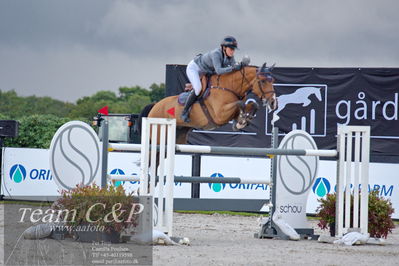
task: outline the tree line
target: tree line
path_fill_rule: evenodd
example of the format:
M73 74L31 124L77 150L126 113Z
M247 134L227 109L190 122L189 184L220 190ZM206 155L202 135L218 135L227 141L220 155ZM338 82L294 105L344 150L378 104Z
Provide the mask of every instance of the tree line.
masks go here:
M57 129L65 123L72 120L78 120L90 123L93 117L97 115L97 111L107 105L110 113L124 113L128 114L139 113L143 107L152 102L156 102L165 97L165 83L156 84L154 83L148 89L139 86L127 87L120 87L117 93L110 91L99 91L91 96L82 97L74 103L65 102L48 97L42 97L32 96L24 97L17 94L15 90L5 91L0 90L0 120L19 120L19 136L13 139L7 138L5 141L5 146L14 147L49 148L52 137Z
M157 84L153 83L148 89L139 86L127 87L120 87L117 94L112 91L99 91L93 95L80 98L74 103L63 102L49 97L44 97L30 96L26 97L18 96L15 90L7 91L0 90L0 119L19 119L28 115L52 115L63 118L68 118L72 119L83 118L90 119L97 114L97 110L107 105L111 113L139 113L145 105L159 100L165 97L165 83Z

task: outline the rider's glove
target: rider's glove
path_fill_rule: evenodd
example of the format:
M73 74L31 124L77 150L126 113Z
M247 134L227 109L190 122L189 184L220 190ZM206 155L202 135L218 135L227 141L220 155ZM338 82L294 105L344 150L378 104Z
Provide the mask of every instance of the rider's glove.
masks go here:
M236 71L241 69L242 68L242 64L240 63L241 64L237 64L233 66L233 70Z

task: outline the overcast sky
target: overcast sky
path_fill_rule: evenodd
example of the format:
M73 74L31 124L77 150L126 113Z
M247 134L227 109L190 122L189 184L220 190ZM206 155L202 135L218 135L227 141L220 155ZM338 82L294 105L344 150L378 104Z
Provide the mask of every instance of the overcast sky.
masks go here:
M253 1L237 0L220 1L216 0L179 1L175 0L129 0L0 0L0 91L15 89L19 95L48 96L65 101L73 102L84 96L89 96L100 90L111 90L117 92L119 87L139 85L146 87L155 82L160 83L165 81L165 64L187 64L195 54L216 48L224 35L234 35L238 40L240 49L236 54L239 60L245 53L250 56L253 64L259 65L265 61L282 66L349 67L399 67L399 1L395 0L280 0L257 0Z

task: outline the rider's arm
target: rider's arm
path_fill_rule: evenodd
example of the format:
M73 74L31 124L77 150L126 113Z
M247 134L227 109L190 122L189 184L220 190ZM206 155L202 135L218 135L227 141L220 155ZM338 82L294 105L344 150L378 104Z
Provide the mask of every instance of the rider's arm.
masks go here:
M222 66L222 60L223 62L222 54L217 52L213 52L211 57L212 61L216 74L220 75L223 74L228 73L233 71L233 67L232 65L225 67Z

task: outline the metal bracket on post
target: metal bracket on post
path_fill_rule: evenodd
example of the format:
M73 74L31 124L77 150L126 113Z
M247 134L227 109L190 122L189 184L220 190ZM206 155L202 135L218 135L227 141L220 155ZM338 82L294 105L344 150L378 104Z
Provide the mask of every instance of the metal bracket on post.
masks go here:
M276 209L276 193L277 173L277 155L271 159L271 178L272 182L270 190L270 197L272 205L272 207L270 215L270 228L274 228L272 219L272 215L273 215ZM273 127L272 142L272 148L277 150L278 146L278 136L279 128L277 127Z
M108 129L108 120L104 119L101 124L102 134L102 157L101 184L101 188L105 188L107 184L108 163L108 144L109 140Z
M278 237L284 239L288 239L288 236L287 236L279 230L279 228L274 225L272 218L275 211L276 201L276 192L277 170L277 154L271 158L270 177L271 177L270 190L270 201L272 206L269 211L269 218L267 223L263 224L261 228L259 233L255 233L255 238L271 238ZM273 149L278 149L278 137L279 127L273 127L271 141L271 145Z

